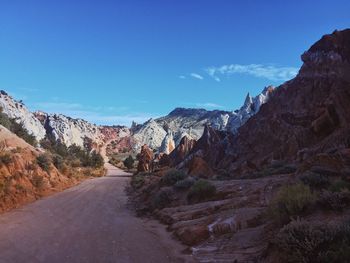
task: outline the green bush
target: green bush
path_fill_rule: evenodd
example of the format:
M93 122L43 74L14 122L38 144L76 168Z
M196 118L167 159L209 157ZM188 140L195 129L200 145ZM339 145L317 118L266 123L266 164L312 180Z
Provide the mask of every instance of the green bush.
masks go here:
M294 220L282 228L277 235L275 241L276 244L279 249L282 256L285 260L285 262L297 263L302 262L309 263L344 262L349 262L350 258L350 225L348 222L344 223L340 226L332 226L312 223L302 220Z
M173 169L169 171L161 178L161 183L168 186L172 186L173 185L177 182L184 179L186 176L186 174L182 171L174 169Z
M22 123L18 123L15 121L13 121L11 125L11 129L10 130L25 141L31 145L36 146L37 144L37 142L35 136L29 133L24 127Z
M15 119L13 119L9 118L6 114L3 113L3 109L4 108L0 107L0 124L2 125L14 133L19 137L23 139L28 143L34 146L36 146L37 143L35 138L36 137L31 134L24 128L22 123L17 123Z
M328 176L312 172L305 172L300 178L301 181L305 184L313 188L319 189L326 188L330 183Z
M134 175L131 180L131 184L133 188L138 189L142 187L145 181L144 177L145 176L137 174L139 175Z
M3 114L3 109L0 105L0 124L6 128L9 129L11 129L11 123L12 123L8 116L4 113Z
M58 170L62 170L62 169L64 165L64 160L62 156L58 155L54 155L52 159L54 165Z
M187 199L191 202L198 202L212 198L215 195L216 191L216 187L208 181L201 179L200 179L191 187L189 192L187 196Z
M330 185L329 190L333 192L341 192L343 190L350 190L350 183L340 179L341 180L337 180Z
M280 188L274 200L270 203L270 207L271 215L277 220L281 222L285 222L289 220L291 216L295 216L300 214L305 211L306 208L315 200L314 196L311 192L309 187L301 183L293 185L287 185Z
M10 193L11 184L11 180L6 179L5 181L0 181L0 197L7 195Z
M38 165L45 171L48 172L50 171L50 167L51 161L50 157L46 154L42 154L38 156L37 156L36 160Z
M12 162L12 158L10 154L6 153L1 155L0 156L0 164L7 165L11 163Z
M104 160L102 156L98 153L95 151L93 151L89 156L89 164L87 166L98 168L102 167L104 164Z
M172 199L172 193L170 189L161 189L154 197L152 200L152 204L154 208L159 209L161 209L168 206L171 203Z
M44 184L44 180L42 176L36 174L34 175L33 176L31 181L33 185L33 186L39 189L43 188Z
M193 177L190 177L186 178L182 180L176 182L174 186L177 189L183 190L184 189L188 189L193 186L196 181Z
M134 162L134 160L132 156L130 154L123 162L124 166L129 170L133 168Z
M324 208L336 211L341 211L350 204L350 193L349 191L335 192L326 191L322 191L319 197L319 202L322 206Z

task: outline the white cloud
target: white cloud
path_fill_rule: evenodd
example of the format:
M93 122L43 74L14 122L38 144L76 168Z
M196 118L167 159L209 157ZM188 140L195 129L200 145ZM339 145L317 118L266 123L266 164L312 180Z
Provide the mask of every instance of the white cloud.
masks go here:
M208 103L198 103L194 104L196 105L196 107L212 108L223 108L224 106L214 103L210 102L206 102Z
M205 79L200 75L196 73L191 73L190 76L192 76L194 78L201 80Z
M235 74L245 74L250 75L256 77L265 78L274 81L285 81L295 77L298 72L298 68L292 67L280 67L272 65L252 64L243 65L237 64L232 64L228 65L224 65L219 67L210 67L206 69L206 72L217 81L220 81L220 76L227 76Z
M186 76L182 75L180 75L179 78L182 79L186 79Z

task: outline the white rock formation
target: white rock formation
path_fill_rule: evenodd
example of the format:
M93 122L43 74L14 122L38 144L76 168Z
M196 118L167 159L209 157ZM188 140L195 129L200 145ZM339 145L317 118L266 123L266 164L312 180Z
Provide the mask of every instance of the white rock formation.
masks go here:
M46 132L41 122L34 116L32 112L29 111L23 103L23 102L15 100L4 91L0 91L0 107L2 107L4 113L11 118L15 119L17 123L22 123L24 128L31 134L35 136L36 140L39 141L45 137Z
M245 122L259 111L261 106L262 105L267 102L274 90L274 87L270 86L266 87L265 87L263 91L258 95L256 97L252 98L249 93L248 93L244 103L242 107L239 110L233 111L227 123L226 130L228 130L234 133L236 133L239 127L243 125Z
M169 154L175 149L175 143L172 131L169 131L163 140L160 148L159 151L160 152L164 153Z
M48 132L52 134L56 140L60 140L62 142L67 146L75 144L79 146L84 146L84 139L88 138L98 145L103 143L103 136L100 131L98 126L81 119L74 119L61 114L48 114L45 120L45 126Z
M193 109L177 108L166 116L153 120L148 121L139 127L135 125L133 137L135 138L135 151L139 150L142 145L146 144L153 149L166 152L167 151L165 145L168 139L166 130L170 133L177 146L184 136L188 136L189 138L198 140L202 136L205 125L209 125L215 129L220 130L227 130L236 133L238 128L246 122L251 117L258 112L262 104L267 102L274 89L272 86L265 88L260 95L253 98L248 94L242 107L238 110L231 112L215 110L213 111L209 111L202 109Z
M140 129L138 129L133 135L134 145L134 149L137 153L140 150L142 145L147 144L150 148L155 149L159 149L167 133L163 127L154 120L150 119L142 125Z

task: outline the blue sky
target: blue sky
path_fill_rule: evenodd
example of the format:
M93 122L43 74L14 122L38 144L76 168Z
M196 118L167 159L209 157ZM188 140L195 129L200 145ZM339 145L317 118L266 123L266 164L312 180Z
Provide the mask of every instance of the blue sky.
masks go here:
M149 118L164 115L176 107L199 107L209 109L234 110L242 104L247 91L256 96L266 85L277 85L292 77L301 65L300 55L324 34L350 26L350 2L337 0L329 1L257 1L201 0L117 1L97 0L72 1L0 0L0 89L4 89L18 99L23 99L30 109L64 113L73 117L80 117L99 124L130 124L131 120L141 122Z

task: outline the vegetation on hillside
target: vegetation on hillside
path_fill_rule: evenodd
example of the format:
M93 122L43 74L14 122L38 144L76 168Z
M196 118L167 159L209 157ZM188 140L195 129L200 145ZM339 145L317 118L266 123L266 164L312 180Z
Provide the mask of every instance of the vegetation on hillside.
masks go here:
M45 149L50 152L53 156L52 160L54 165L58 169L63 169L65 164L70 166L77 167L81 166L83 167L100 168L103 166L104 162L103 158L100 154L95 151L83 148L74 144L68 147L64 144L59 141L51 137L46 137L45 139L41 140L40 145Z
M26 141L28 143L34 146L38 145L34 135L31 134L24 128L22 123L19 123L14 119L9 118L4 112L3 114L3 109L4 108L0 107L0 124L7 128L8 129L19 137Z

